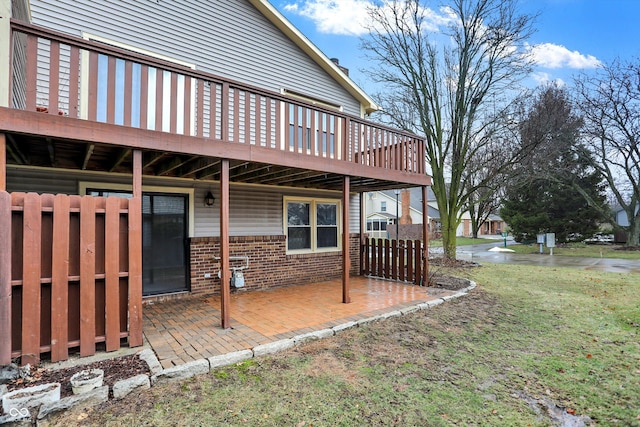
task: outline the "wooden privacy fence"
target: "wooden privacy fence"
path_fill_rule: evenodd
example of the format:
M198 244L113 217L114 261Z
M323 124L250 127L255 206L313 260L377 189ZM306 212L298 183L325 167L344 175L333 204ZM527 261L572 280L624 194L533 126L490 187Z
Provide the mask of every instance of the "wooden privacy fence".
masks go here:
M362 244L362 252L363 256L362 269L362 275L371 276L408 282L423 286L422 279L422 262L424 253L421 240L400 240L378 239L366 239Z
M68 359L69 348L79 348L81 356L93 355L96 350L96 343L104 342L107 351L119 349L123 338L127 338L130 346L142 345L141 234L141 202L139 198L126 199L27 193L0 193L0 236L4 236L2 251L10 251L10 256L0 256L0 290L6 295L7 285L4 281L9 280L10 298L0 298L0 310L11 313L10 337L2 338L0 356L21 357L21 364L37 364L42 354L50 352L52 361ZM8 360L0 360L0 364L6 364Z

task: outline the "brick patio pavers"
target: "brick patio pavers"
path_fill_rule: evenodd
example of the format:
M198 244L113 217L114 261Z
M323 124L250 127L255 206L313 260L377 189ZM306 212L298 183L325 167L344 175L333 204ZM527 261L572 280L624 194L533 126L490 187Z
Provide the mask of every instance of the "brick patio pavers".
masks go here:
M164 368L182 364L190 361L241 350L250 349L256 346L306 333L331 327L415 305L451 294L447 291L361 277L353 277L351 281L350 293L352 301L349 305L341 303L341 281L337 280L292 287L270 289L263 291L237 292L230 296L231 329L221 329L220 304L219 297L197 297L146 304L143 309L144 319L143 331L147 340Z

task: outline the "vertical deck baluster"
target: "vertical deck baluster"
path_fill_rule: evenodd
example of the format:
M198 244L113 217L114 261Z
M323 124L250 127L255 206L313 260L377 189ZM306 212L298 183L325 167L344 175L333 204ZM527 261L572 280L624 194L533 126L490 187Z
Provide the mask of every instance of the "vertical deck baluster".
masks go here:
M60 44L56 41L50 41L49 76L49 97L48 108L49 114L58 115L59 107L59 90L60 68Z
M184 109L183 134L185 135L192 136L192 103L192 82L194 79L185 75L184 78L184 96L183 111Z
M196 136L200 137L204 137L204 94L206 82L201 79L195 79L196 95L196 110L195 114L196 126L195 125L196 132Z
M88 120L97 121L98 88L98 54L95 52L89 52L89 80L88 101L87 99L88 107Z
M148 124L149 93L148 83L149 71L148 67L145 65L141 65L140 72L140 129L149 129Z
M244 91L244 134L244 144L251 144L251 102L252 96L250 92Z
M27 35L26 58L26 78L25 87L27 88L26 93L26 107L27 111L36 111L37 107L37 86L38 58L38 37L31 35Z
M116 108L115 104L116 90L116 58L112 56L108 56L107 81L107 123L114 124L115 122L115 114Z
M78 118L79 116L78 106L79 102L79 78L80 56L80 49L74 46L70 46L69 85L69 105L68 116L74 118Z
M132 96L133 68L133 63L127 59L124 64L124 82L123 105L123 122L124 126L131 126L132 120L132 106L133 100Z
M161 68L156 68L156 88L155 109L156 107L155 116L155 131L163 131L163 123L164 119L163 115L164 109L164 105L166 101L164 98L164 72Z
M178 87L178 75L174 72L170 72L170 94L169 107L170 105L169 129L170 133L174 134L177 133L177 109Z

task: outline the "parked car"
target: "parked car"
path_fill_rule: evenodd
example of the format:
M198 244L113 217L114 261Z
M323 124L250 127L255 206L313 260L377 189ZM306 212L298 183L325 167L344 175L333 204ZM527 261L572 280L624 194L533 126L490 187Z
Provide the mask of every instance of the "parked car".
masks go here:
M613 234L601 233L596 233L590 238L585 239L584 242L588 244L607 244L614 243L614 236Z

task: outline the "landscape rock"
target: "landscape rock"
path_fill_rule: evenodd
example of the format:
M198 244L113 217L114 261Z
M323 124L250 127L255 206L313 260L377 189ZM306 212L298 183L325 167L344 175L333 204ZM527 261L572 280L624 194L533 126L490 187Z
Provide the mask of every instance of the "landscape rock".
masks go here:
M386 319L394 317L398 317L402 315L401 311L399 310L393 310L395 311L388 312L381 315L381 319Z
M51 383L37 386L20 389L7 393L2 396L2 404L4 412L7 414L11 413L13 409L18 411L24 408L31 408L36 407L42 404L54 402L60 400L60 383Z
M82 394L90 391L103 385L104 371L101 369L93 369L89 370L83 370L73 375L70 380L74 394Z
M271 354L288 349L294 346L294 341L291 339L285 339L277 341L257 346L253 348L253 352L255 357Z
M27 409L22 411L15 411L11 414L7 414L0 416L0 425L5 426L17 427L20 426L31 426L32 424L31 414Z
M247 349L220 355L210 357L208 360L210 365L210 369L233 364L249 359L253 357L253 351Z
M357 323L353 321L350 321L339 325L337 325L331 328L334 332L335 333L337 333L344 330L352 328L358 325L357 324Z
M149 377L145 374L140 374L133 377L126 379L118 381L114 384L112 388L114 399L120 399L126 396L132 392L138 390L149 389L151 385Z
M309 341L313 341L325 338L332 337L335 332L331 329L324 329L322 330L309 332L309 333L299 335L292 338L295 345L299 345Z
M37 418L40 420L52 414L70 409L71 408L85 409L108 401L109 387L106 385L101 387L95 388L85 393L64 398L54 402L43 403L40 407Z
M0 384L5 384L9 382L18 378L20 374L18 373L20 372L18 366L14 363L0 367Z
M417 305L415 306L409 307L401 309L400 312L404 315L410 314L416 312L420 310L420 309Z
M209 373L210 368L208 359L200 359L194 361L188 362L184 364L165 369L161 372L152 376L151 379L151 384L154 385L158 383L162 383L189 378L196 375Z
M154 352L150 349L144 349L138 353L138 357L142 360L146 362L152 375L160 373L163 369Z

